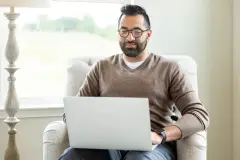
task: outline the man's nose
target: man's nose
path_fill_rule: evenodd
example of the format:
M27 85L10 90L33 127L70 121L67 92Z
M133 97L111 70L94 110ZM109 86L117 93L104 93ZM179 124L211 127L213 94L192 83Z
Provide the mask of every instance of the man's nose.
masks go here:
M135 39L135 38L132 33L133 32L129 32L128 37L127 35L127 40L130 41L136 40Z

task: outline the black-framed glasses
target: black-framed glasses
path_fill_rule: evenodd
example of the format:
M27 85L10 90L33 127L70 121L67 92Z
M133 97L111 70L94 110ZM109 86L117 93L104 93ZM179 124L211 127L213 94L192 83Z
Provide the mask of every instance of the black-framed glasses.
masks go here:
M144 30L140 29L136 29L128 30L124 28L118 30L120 36L124 38L127 38L130 32L131 32L132 36L136 38L137 38L141 37L143 32L150 30L148 29Z

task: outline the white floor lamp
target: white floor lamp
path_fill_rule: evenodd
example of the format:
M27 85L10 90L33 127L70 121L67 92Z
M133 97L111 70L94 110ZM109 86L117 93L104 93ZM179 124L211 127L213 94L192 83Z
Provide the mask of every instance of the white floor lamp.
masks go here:
M6 18L9 20L8 29L9 27L9 33L6 47L5 51L5 55L8 62L8 66L5 69L8 71L9 75L8 79L9 83L9 85L6 102L5 103L5 110L8 115L8 116L4 121L9 127L8 133L9 135L9 139L7 148L5 154L4 159L7 160L19 160L20 156L16 145L15 138L16 131L15 126L19 121L19 119L15 116L19 109L19 105L17 96L15 88L15 83L16 77L15 79L14 74L19 68L16 67L15 62L19 56L19 52L17 43L15 35L15 27L16 29L15 21L19 16L20 14L14 12L14 7L38 8L44 8L49 6L50 4L50 0L0 0L0 7L7 7L11 8L9 13L5 13Z

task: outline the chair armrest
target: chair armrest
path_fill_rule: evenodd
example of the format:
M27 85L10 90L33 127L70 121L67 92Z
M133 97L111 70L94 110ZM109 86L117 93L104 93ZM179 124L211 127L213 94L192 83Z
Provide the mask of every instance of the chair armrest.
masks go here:
M55 121L50 123L49 123L45 129L43 135L43 160L57 160L64 150L69 147L69 143L68 136L67 128L66 124L62 121Z
M202 132L198 132L183 139L177 141L177 154L178 160L206 160L207 158L207 144L206 131L200 131Z
M47 126L44 131L43 136L43 160L53 160L58 159L65 149L69 147L68 133L66 124L62 121L56 121L47 125ZM206 160L207 146L206 131L201 131L203 132L198 132L183 139L177 141L177 154L178 160Z

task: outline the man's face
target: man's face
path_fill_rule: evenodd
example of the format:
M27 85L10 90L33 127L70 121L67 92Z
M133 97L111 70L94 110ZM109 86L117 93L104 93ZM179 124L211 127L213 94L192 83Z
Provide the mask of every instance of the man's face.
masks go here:
M119 26L119 43L122 50L125 55L129 57L136 57L140 55L145 49L146 47L151 34L151 30L148 30L145 23L146 23L144 18L142 15L130 16L123 15L120 21Z

